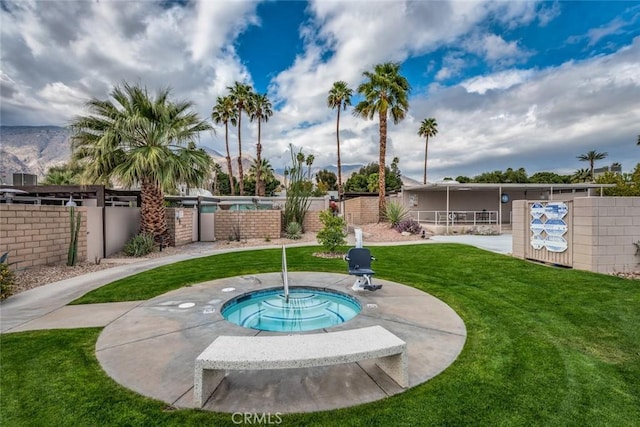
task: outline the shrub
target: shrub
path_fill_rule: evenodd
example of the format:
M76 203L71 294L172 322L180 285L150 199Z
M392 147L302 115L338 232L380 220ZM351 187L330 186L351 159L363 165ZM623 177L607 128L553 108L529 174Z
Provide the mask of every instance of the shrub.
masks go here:
M155 243L153 234L149 233L141 233L131 238L125 245L123 249L124 253L129 256L133 256L137 257L146 255L152 252L154 248Z
M400 204L395 202L385 204L385 210L384 215L386 220L390 222L392 227L396 228L395 227L409 215L408 211L405 207Z
M320 212L320 220L325 227L317 233L317 240L324 248L326 252L335 252L338 246L346 244L344 228L347 226L343 218L334 215L331 209Z
M297 222L290 222L287 226L285 230L285 234L286 238L294 240L297 240L301 238L302 230L302 226Z
M394 228L396 230L401 233L404 232L408 232L412 234L418 234L422 232L421 226L418 222L411 218L407 218L399 222Z
M7 264L0 264L0 299L4 299L12 295L15 284L15 278L13 272L9 268Z

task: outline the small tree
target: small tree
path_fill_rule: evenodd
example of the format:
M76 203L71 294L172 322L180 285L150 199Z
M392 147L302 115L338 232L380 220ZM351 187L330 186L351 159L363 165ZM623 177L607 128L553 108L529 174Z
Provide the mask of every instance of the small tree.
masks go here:
M317 240L323 247L326 253L335 253L338 247L347 243L345 239L346 235L345 230L346 224L343 218L334 215L331 209L328 209L320 212L320 219L324 227L317 234Z

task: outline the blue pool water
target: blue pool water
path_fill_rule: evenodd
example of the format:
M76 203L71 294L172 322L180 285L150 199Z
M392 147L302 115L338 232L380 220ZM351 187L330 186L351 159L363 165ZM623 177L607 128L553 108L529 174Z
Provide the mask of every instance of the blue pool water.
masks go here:
M284 332L308 331L332 326L345 322L358 314L361 309L359 302L349 295L327 289L307 287L291 287L289 293L289 303L285 302L285 296L282 288L275 288L253 292L236 297L224 304L221 311L222 316L227 320L238 325L248 328L267 331Z

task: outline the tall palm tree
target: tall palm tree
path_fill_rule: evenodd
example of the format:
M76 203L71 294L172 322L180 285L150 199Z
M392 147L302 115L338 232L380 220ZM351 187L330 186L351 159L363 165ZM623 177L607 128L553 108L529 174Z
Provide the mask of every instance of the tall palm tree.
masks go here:
M238 115L233 99L229 96L222 97L218 97L211 116L215 124L224 124L225 128L225 135L226 157L227 167L229 179L229 183L231 191L231 195L234 195L233 177L232 164L230 154L228 136L228 127L229 123L236 127Z
M346 110L347 106L351 106L351 97L353 93L352 89L348 87L347 83L343 81L336 81L333 85L328 94L327 101L327 105L332 109L337 109L336 133L337 145L337 161L338 183L338 192L339 198L343 195L342 187L341 164L339 131L340 115L341 108L342 109Z
M410 85L407 79L399 74L400 64L389 62L375 65L373 73L367 71L362 74L367 80L357 88L357 92L364 96L364 100L358 103L354 110L354 115L372 120L377 112L379 119L379 168L378 179L379 201L379 222L384 218L385 204L385 163L387 136L387 121L389 113L395 125L404 119L409 108L408 97L410 90Z
M604 159L608 156L608 152L596 152L595 149L583 154L576 157L581 161L588 161L590 164L590 179L593 183L594 179L594 165L595 161Z
M213 195L220 195L219 182L219 177L222 172L222 168L218 163L214 163L212 167L212 178L213 176L212 191Z
M192 103L188 102L173 103L169 100L170 90L160 90L154 98L148 94L147 89L124 82L121 86L116 86L111 93L112 100L91 99L87 104L89 115L76 117L70 125L73 131L72 142L73 159L85 168L84 177L89 183L106 182L115 178L126 187L141 185L141 232L152 233L158 242L168 237L163 192L176 187L179 182L194 185L203 182L210 174L212 159L204 150L195 148L195 141L201 131L212 130L211 126L191 111Z
M245 110L250 109L250 99L253 93L253 91L250 85L244 84L236 81L233 87L227 87L230 91L230 95L235 105L238 117L237 123L238 135L238 167L239 179L238 179L240 195L244 195L244 187L243 182L244 178L243 174L242 155L241 137L242 117L242 111Z
M637 145L639 145L640 147L640 135L639 133L637 140Z
M306 157L305 163L308 169L307 172L307 179L310 180L311 180L311 166L312 166L315 159L315 155L311 154Z
M266 94L259 94L255 93L251 98L250 120L252 121L257 120L258 124L258 140L256 148L256 162L260 165L262 160L261 157L262 148L261 141L261 122L267 122L269 118L273 115L272 107L271 103ZM265 186L261 174L261 168L258 168L256 178L256 196L265 196Z
M438 132L436 118L425 118L421 123L418 133L419 136L426 138L425 148L424 169L423 184L427 184L427 157L429 137L435 137Z

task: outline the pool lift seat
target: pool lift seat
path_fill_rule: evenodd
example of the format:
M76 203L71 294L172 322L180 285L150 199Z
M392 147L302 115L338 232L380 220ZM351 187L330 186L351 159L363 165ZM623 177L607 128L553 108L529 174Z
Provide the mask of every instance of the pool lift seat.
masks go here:
M371 278L375 273L371 268L371 261L376 259L371 256L369 249L363 248L350 248L344 260L348 262L348 271L350 275L358 276L352 288L355 291L367 290L371 291L375 291L382 288L382 285L373 285L371 282Z

